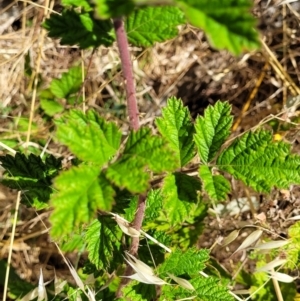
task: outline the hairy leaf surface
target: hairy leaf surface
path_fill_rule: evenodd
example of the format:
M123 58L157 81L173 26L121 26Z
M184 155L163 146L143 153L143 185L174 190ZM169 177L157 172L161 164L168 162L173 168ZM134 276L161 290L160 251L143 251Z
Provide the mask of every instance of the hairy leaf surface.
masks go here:
M78 167L73 167L59 176L55 180L55 188L59 191L52 197L52 204L54 210L51 216L52 230L52 235L58 237L64 234L72 233L76 227L82 223L91 221L94 216L97 209L106 210L110 210L114 201L114 190L110 185L103 175L99 175L99 167L82 165Z
M205 111L204 117L199 116L196 120L195 124L196 134L195 133L194 138L201 160L205 163L210 162L214 157L230 134L230 128L232 124L233 117L230 116L231 106L226 102L222 102L218 101L214 106L209 106Z
M43 25L48 31L49 37L56 38L61 38L60 43L63 45L79 45L81 49L84 49L92 47L97 47L101 45L108 46L112 45L115 39L114 36L112 22L109 20L96 20L93 15L93 12L79 12L72 9L68 10L64 10L61 15L55 14L51 14L50 18L46 20Z
M201 165L199 168L199 175L203 183L204 189L212 200L219 201L225 200L227 198L227 194L229 193L231 188L230 184L226 178L221 175L213 175L211 169L206 165Z
M221 49L226 49L237 55L241 53L244 50L251 50L259 47L259 40L258 33L254 30L255 20L250 12L252 5L252 1L248 0L205 0L201 1L197 0L185 0L187 1L175 0L185 13L187 18L191 24L204 30L212 46Z
M110 218L112 217L106 217L100 216L99 218L94 220L89 226L85 235L85 240L87 244L87 250L89 253L88 257L91 262L95 265L97 269L104 269L108 271L113 271L123 260L120 249L122 233L118 227L115 221Z
M101 166L106 163L115 154L119 147L121 138L121 133L114 123L105 121L93 111L88 111L85 116L81 111L74 110L69 113L64 115L61 119L56 121L57 127L57 137L59 141L67 145L74 154L84 161L93 162Z
M168 100L166 107L162 109L162 117L156 119L156 124L159 130L162 135L169 143L177 158L178 162L180 162L180 166L182 167L188 163L195 155L195 144L193 140L194 127L191 121L190 113L187 107L184 107L182 101L173 97Z
M291 154L291 147L289 144L282 142L272 142L272 133L265 131L260 131L258 132L249 132L237 139L226 149L221 153L217 160L217 164L218 168L231 174L236 178L241 180L258 191L269 192L272 187L275 186L279 188L286 188L291 184L300 183L300 156Z
M158 6L154 7L148 6L150 7L141 8L133 12L128 18L126 24L126 28L129 42L137 46L142 46L147 47L151 46L156 42L162 42L173 38L178 35L178 31L177 26L181 24L185 23L184 15L181 10L176 7L168 6Z
M179 276L183 274L196 275L205 268L205 264L209 259L209 251L205 249L197 249L194 247L188 249L188 250L184 252L178 249L171 253L169 255L165 260L158 268L159 275L167 275L168 272L176 276Z
M13 189L22 190L22 202L29 206L32 206L38 209L45 208L52 192L52 180L58 173L61 168L61 159L57 159L51 155L46 157L44 161L38 156L31 154L27 157L26 155L17 152L15 157L7 154L6 156L0 156L0 161L2 166L5 170L3 177L1 181L3 184Z

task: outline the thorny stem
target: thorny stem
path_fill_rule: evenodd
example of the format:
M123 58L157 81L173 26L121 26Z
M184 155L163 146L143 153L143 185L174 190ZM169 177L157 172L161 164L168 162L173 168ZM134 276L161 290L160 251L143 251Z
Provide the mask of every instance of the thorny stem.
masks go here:
M130 57L129 47L128 42L127 35L125 31L123 19L119 18L115 18L113 22L116 35L116 38L120 56L123 73L125 85L126 93L128 114L131 127L135 130L138 130L139 126L139 113L137 103L132 65Z
M128 41L124 26L123 20L121 18L117 18L113 20L114 27L116 34L116 38L119 51L125 84L126 93L127 99L127 105L130 125L133 130L138 130L140 125L139 124L139 114L135 90L134 78L131 59L130 60L130 55ZM143 222L145 209L146 205L146 195L140 195L139 198L136 213L132 225L136 230L140 230ZM132 255L136 255L138 251L139 243L139 237L133 237L131 243L130 250L129 250ZM128 278L122 278L121 282L116 293L116 297L119 298L122 296L122 288L131 280ZM128 264L124 272L124 276L130 276L133 272L131 267Z

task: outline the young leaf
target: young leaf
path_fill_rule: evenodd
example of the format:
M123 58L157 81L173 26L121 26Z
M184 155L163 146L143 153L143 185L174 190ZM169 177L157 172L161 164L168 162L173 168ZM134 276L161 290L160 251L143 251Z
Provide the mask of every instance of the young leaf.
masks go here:
M60 38L60 43L63 45L79 45L81 49L84 49L92 47L97 47L101 45L108 46L112 45L115 39L114 36L112 22L109 20L96 20L93 15L93 12L79 12L73 9L69 10L64 10L61 15L56 14L52 14L49 19L47 19L43 25L44 28L48 30L49 37Z
M81 111L73 110L67 114L63 115L61 119L56 120L57 128L57 133L56 135L59 141L67 145L74 154L84 161L93 162L101 166L106 163L116 152L120 144L121 137L121 133L114 123L105 121L92 111L88 111L85 116Z
M149 184L150 177L149 172L146 172L146 167L149 167L151 171L156 172L168 171L172 170L176 167L176 163L173 154L167 146L165 141L160 137L151 135L150 129L142 128L137 131L130 134L126 143L122 157L107 168L106 174L108 178L118 186L122 188L125 188L134 193L142 192L146 190Z
M48 116L53 116L58 113L61 113L64 109L64 107L58 102L54 100L50 99L40 99L40 105L41 107Z
M122 234L114 220L109 217L100 216L99 219L95 219L88 227L84 238L87 244L87 250L89 253L88 257L91 262L95 265L98 270L101 269L112 271L123 261L120 248L121 246L121 240Z
M167 272L174 275L177 276L185 274L193 275L197 275L200 271L204 269L206 263L209 259L209 251L205 249L197 249L193 247L188 249L188 250L184 252L178 249L171 253L169 255L162 264L158 267L158 271L159 275L167 276Z
M248 0L204 0L200 1L196 0L188 0L184 1L180 0L176 0L179 6L185 13L187 18L191 24L204 30L205 31L212 46L221 49L226 49L236 55L240 54L244 50L251 50L259 47L259 40L258 33L254 30L255 20L250 12L252 5L252 1Z
M82 84L82 71L81 66L76 66L71 68L66 72L62 74L61 78L57 79L53 79L50 85L50 90L55 97L60 98L67 98L72 94L77 93L80 88Z
M203 163L207 163L211 161L220 149L222 145L228 137L230 133L230 128L232 124L233 117L230 116L231 106L226 102L222 102L218 101L213 107L209 106L205 111L204 117L200 116L196 118L195 125L196 133L194 136L194 140L198 149L199 155Z
M199 168L199 175L202 181L203 181L204 189L207 193L210 198L215 201L222 201L226 199L227 197L228 192L229 194L231 188L230 184L226 178L225 178L221 175L212 175L212 173L211 168L210 168L206 165L201 165Z
M269 192L272 187L275 186L279 188L286 188L293 183L300 183L300 156L291 154L289 144L282 142L272 142L272 133L265 131L260 131L258 132L249 132L237 139L226 149L221 153L217 160L217 165L219 169L228 172L236 178L241 180L256 190L264 192Z
M116 18L117 17L125 16L132 12L134 8L134 1L130 0L96 0L94 2L96 6L96 12L98 16L102 19Z
M62 0L62 5L67 6L81 7L84 11L88 11L92 10L92 8L90 2L87 0Z
M97 209L106 210L110 210L114 201L114 190L104 176L99 174L99 167L82 165L78 167L73 167L67 171L59 175L55 180L55 186L58 191L52 198L52 205L54 209L50 219L52 226L52 235L56 237L73 232L75 227L82 223L91 221Z
M173 38L178 35L178 30L176 27L181 24L185 23L184 15L181 10L176 7L168 6L160 6L152 7L148 6L150 7L141 8L133 12L128 18L126 24L126 28L129 42L136 46L142 46L147 47L151 46L156 42L162 42Z
M180 162L180 166L182 167L188 163L195 155L195 145L193 139L194 127L191 121L191 117L188 108L183 106L182 100L173 97L168 100L166 107L162 109L162 117L156 119L156 124L160 132L164 138L168 141L170 146L175 153L178 162Z
M164 209L164 213L168 220L171 225L175 225L183 222L188 219L191 214L196 208L197 196L197 192L200 188L200 184L195 178L179 173L171 174L165 177L162 190L164 201L163 207ZM182 182L183 180L186 185L179 186Z
M61 168L61 159L57 159L51 155L46 157L45 161L43 162L40 156L38 156L31 154L27 157L23 154L17 152L14 158L12 155L0 156L0 160L2 167L6 170L3 176L2 183L7 186L13 189L23 190L22 197L22 201L29 206L33 206L39 209L45 208L52 192L52 180L58 173Z
M131 132L129 136L125 146L124 155L129 155L136 156L145 161L146 163L153 172L162 172L173 171L177 167L173 151L171 151L166 143L162 138L157 136L151 135L151 130L148 128L142 128L137 131Z

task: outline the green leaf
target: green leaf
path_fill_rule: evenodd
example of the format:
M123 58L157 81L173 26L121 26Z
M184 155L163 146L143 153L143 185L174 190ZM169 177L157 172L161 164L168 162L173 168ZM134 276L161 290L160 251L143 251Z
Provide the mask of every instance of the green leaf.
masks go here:
M40 102L41 107L47 115L52 116L53 116L58 113L61 113L64 109L64 107L58 102L54 100L46 99L41 99Z
M99 218L93 221L87 229L85 236L85 240L87 244L87 250L89 253L88 257L91 262L95 265L97 269L104 269L112 272L123 260L121 250L121 241L122 233L116 224L116 222L109 217L100 216Z
M126 28L129 42L136 46L142 46L147 47L152 46L156 42L162 42L175 37L178 35L178 31L177 26L181 24L185 23L184 15L181 10L176 7L168 6L158 6L152 7L141 8L133 12L128 18L126 24Z
M97 209L106 210L110 210L114 201L114 190L104 176L99 174L99 167L82 165L78 167L73 167L67 171L59 175L55 180L55 186L58 191L52 198L52 204L54 210L51 216L52 229L51 232L54 237L58 237L73 232L76 227L85 222L89 222L94 216Z
M123 157L114 163L110 165L106 171L106 175L109 180L122 189L126 188L133 193L140 193L146 190L149 185L150 175L146 172L145 167L146 165L144 160L134 157L130 156L123 156Z
M140 193L145 191L149 185L150 175L148 171L146 171L146 167L149 167L152 172L160 172L173 170L176 167L176 163L173 154L168 147L163 139L157 136L151 135L150 129L142 128L135 132L131 132L126 143L122 157L116 161L116 162L109 166L106 172L107 177L116 185L122 188L125 188L134 193Z
M259 40L258 33L254 29L256 22L250 11L252 7L252 1L248 0L185 0L187 1L176 0L179 6L185 13L187 18L191 24L205 31L212 46L221 49L226 49L236 55L240 54L242 51L255 49L259 47Z
M168 255L165 260L158 268L158 272L160 276L165 275L166 277L168 272L176 276L179 276L184 274L193 275L198 275L200 271L201 271L205 268L205 264L209 259L209 250L203 249L197 249L193 247L188 249L188 250L184 252L178 249L177 249Z
M64 115L58 120L56 120L57 127L57 131L56 135L59 141L67 145L74 154L84 161L93 162L101 166L109 161L109 160L117 151L119 147L122 135L115 124L111 122L107 122L94 112L92 111L88 111L85 116L81 111L73 110Z
M67 6L69 6L80 7L84 9L84 11L88 11L92 10L92 8L89 1L85 0L62 0L62 5Z
M134 1L130 0L97 0L94 2L96 6L96 12L98 16L102 19L116 18L117 17L125 16L132 12L134 8Z
M61 78L57 79L53 79L50 85L50 90L56 98L67 98L71 95L78 92L82 84L82 70L80 66L76 66L71 68L66 72L62 74Z
M297 184L300 183L300 156L291 154L291 147L289 144L282 142L272 142L272 133L265 131L260 131L258 132L249 132L237 139L226 149L221 153L217 160L217 167L221 170L228 172L236 178L242 180L246 185L250 186L257 191L268 192L274 185L278 188L288 188L291 183Z
M46 157L45 161L43 162L40 156L37 156L31 153L28 157L21 153L16 153L15 157L10 155L0 156L0 161L2 166L5 170L2 180L3 184L13 189L22 190L22 202L29 206L32 206L38 209L48 207L47 203L52 192L51 183L53 178L56 176L61 168L61 159L58 159L51 155Z
M222 102L218 101L213 107L209 106L205 111L204 117L197 117L195 123L196 135L195 133L194 138L201 160L205 163L210 162L214 157L230 134L230 128L232 124L233 117L230 116L231 106L226 102Z
M197 191L200 190L200 183L194 178L188 176L184 174L177 173L175 174L171 174L165 177L162 189L163 197L163 203L164 213L169 222L173 226L183 222L189 218L193 211L196 207L197 197Z
M160 132L165 139L169 142L170 146L174 152L177 159L181 167L187 164L195 155L195 145L193 139L194 127L191 121L191 117L188 108L183 106L182 101L173 97L168 100L166 107L162 109L162 117L156 119L156 124Z
M205 165L201 165L199 168L199 175L203 183L204 187L204 189L212 200L218 201L222 201L226 199L227 197L228 192L229 194L231 188L230 184L226 178L225 178L221 175L213 175L210 167L209 167Z
M145 225L148 221L153 221L158 218L162 209L163 205L163 195L160 189L155 189L157 190L150 190L147 196L145 215L144 221Z
M142 301L155 300L157 293L154 285L150 285L141 283L136 284L138 283L136 281L132 281L124 287L122 291L123 295L121 299L117 299L120 301L129 301L127 300Z
M162 138L157 136L151 135L151 130L148 128L141 128L137 131L131 132L126 143L124 153L126 155L138 156L140 160L144 160L149 167L153 172L162 172L173 171L177 167L173 151L170 150L166 142Z
M114 36L112 24L110 20L96 20L93 15L93 12L80 12L73 10L64 10L60 15L56 14L52 14L49 19L47 19L43 25L44 28L48 30L49 37L56 38L60 38L60 44L65 45L79 45L81 49L84 49L92 47L97 47L101 45L107 46L111 46L115 39Z

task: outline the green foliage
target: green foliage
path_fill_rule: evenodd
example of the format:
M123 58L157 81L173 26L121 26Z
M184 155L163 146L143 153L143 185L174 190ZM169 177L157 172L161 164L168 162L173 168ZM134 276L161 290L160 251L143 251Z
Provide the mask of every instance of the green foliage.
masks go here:
M164 197L163 206L164 214L169 222L171 226L183 223L192 213L196 209L197 203L197 192L200 188L199 182L193 178L182 174L177 173L175 174L170 174L165 177L163 186L162 191ZM178 187L177 185L183 178L185 182L185 186Z
M230 115L231 108L229 104L218 101L213 108L211 105L205 111L204 117L197 117L195 124L196 133L194 137L195 142L198 149L199 155L203 163L207 163L211 161L229 136L233 118Z
M168 100L167 105L162 111L162 117L156 119L156 124L161 134L169 143L176 156L178 161L181 167L185 166L195 155L195 145L193 141L194 127L191 121L191 117L188 108L184 107L182 102L177 99L173 97Z
M116 152L120 144L121 137L121 133L115 124L110 122L106 122L98 115L94 111L89 111L85 114L78 110L73 110L64 115L58 120L56 120L57 128L57 139L69 147L72 152L82 160L95 163L101 166L109 161L109 160Z
M110 210L114 201L114 190L106 179L102 174L99 177L99 169L97 166L81 165L78 167L73 167L67 171L59 175L54 182L55 187L58 191L53 195L51 204L55 207L55 209L51 217L52 228L51 232L54 237L58 237L64 234L70 233L82 223L91 221L94 216L97 209L106 210Z
M103 269L111 272L114 271L123 260L120 250L122 233L119 228L116 224L111 218L112 217L99 216L99 218L93 221L89 226L85 235L85 239L87 246L87 250L89 253L89 259L95 266L97 270Z
M35 207L37 209L48 207L48 201L52 192L51 183L52 179L56 176L61 168L61 159L57 159L51 155L46 157L44 161L38 156L31 154L28 157L21 153L16 153L15 157L10 155L0 156L0 160L2 167L6 170L1 181L5 185L13 189L21 190L23 191L22 200L26 205Z
M174 274L175 276L179 276L184 274L193 275L199 274L199 271L204 270L205 264L209 259L209 251L204 249L199 250L194 247L184 252L178 249L174 250L165 260L163 264L158 267L158 271L160 275L165 275L166 277L168 273Z
M129 42L134 45L139 46L147 47L151 46L156 42L162 42L173 38L177 36L178 32L177 26L181 24L185 23L184 15L181 10L176 7L147 7L136 10L127 18L126 27Z
M125 16L132 12L134 8L134 1L130 0L97 0L95 1L96 11L97 15L102 19L116 18L117 17Z
M60 43L63 45L74 45L78 44L80 48L85 49L91 47L97 47L101 45L109 46L114 42L113 27L110 20L96 20L93 15L93 11L85 12L79 12L73 9L63 10L62 15L52 14L50 18L45 21L44 28L48 30L49 37L56 38L61 38Z
M213 175L212 172L211 168L206 165L201 165L199 168L199 175L203 183L204 189L207 193L210 198L211 199L215 201L221 201L226 199L228 194L229 193L231 188L230 184L226 178L224 176L220 175Z
M228 172L236 178L241 180L258 191L269 192L272 187L275 186L279 188L286 188L293 183L300 183L300 157L296 155L291 154L291 147L287 143L281 142L272 142L272 133L265 131L259 131L257 132L249 132L237 139L221 153L217 160L217 165L219 169Z
M130 300L143 301L152 300L156 297L156 293L155 286L153 285L147 285L142 283L138 283L135 281L133 281L122 290L123 294L123 298L117 299L120 301L125 301Z
M189 0L185 1L175 0L185 13L187 18L191 24L204 30L205 31L212 46L221 49L226 49L237 55L244 50L249 50L257 48L259 45L259 38L257 33L254 29L255 23L255 19L251 16L250 11L253 2L249 0L205 0L201 1L195 0Z

